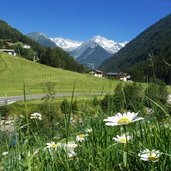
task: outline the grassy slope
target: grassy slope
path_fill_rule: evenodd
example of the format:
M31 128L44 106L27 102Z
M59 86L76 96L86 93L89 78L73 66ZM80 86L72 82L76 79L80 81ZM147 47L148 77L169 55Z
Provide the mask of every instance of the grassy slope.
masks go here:
M31 94L42 93L42 89L45 83L50 81L55 83L56 92L58 93L65 92L72 92L74 86L74 82L76 82L75 92L79 92L101 92L104 86L104 91L113 91L115 86L117 82L112 81L110 80L99 78L95 78L89 75L85 74L81 74L74 72L54 68L46 66L41 64L26 60L22 58L11 56L4 53L0 53L0 96L11 95L21 95L23 91L23 78L25 81L27 94Z

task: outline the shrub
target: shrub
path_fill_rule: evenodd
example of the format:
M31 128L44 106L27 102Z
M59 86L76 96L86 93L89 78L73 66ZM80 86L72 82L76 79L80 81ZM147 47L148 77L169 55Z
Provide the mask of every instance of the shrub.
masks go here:
M70 110L70 105L67 99L64 99L61 104L60 106L62 113L67 114L69 114Z
M70 103L67 99L64 99L61 104L60 106L62 113L67 114L71 113L70 112L74 114L79 110L78 108L78 104L76 99L72 102L74 103Z
M6 117L7 117L9 113L10 109L10 107L6 105L2 106L0 106L0 116L3 117L1 116Z
M134 84L126 84L123 89L123 90L125 97L125 107L127 110L131 110L136 111L141 109L143 105L143 89L141 85L136 83L132 83Z
M145 103L146 102L149 106L150 104L149 98L159 103L165 104L167 103L167 99L168 93L166 85L164 82L158 80L154 83L148 84L150 85L146 88L145 92L145 96L147 96Z
M95 106L101 105L100 104L100 102L98 98L96 97L98 96L94 96L92 101L92 105Z
M79 110L78 108L78 104L76 98L73 103L71 105L71 109L72 113L76 114L75 113Z
M102 99L101 103L101 107L104 112L109 112L109 113L113 111L114 111L114 104L113 95L108 94L107 93L103 99Z
M123 89L122 84L118 84L115 89L114 96L113 101L114 99L114 103L115 111L118 112L119 112L124 109L125 101Z

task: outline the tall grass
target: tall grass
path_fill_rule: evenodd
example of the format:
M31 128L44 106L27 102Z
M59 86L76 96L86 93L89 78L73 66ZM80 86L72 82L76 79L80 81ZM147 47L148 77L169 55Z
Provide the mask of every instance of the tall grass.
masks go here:
M0 166L5 170L14 170L18 171L27 170L52 170L56 171L71 170L80 170L87 171L95 170L104 171L125 170L123 156L125 152L125 145L115 142L112 138L124 133L125 129L121 126L110 127L105 125L104 119L110 114L100 111L96 111L96 117L88 116L84 111L78 111L78 116L83 120L74 125L71 122L71 115L69 114L66 121L66 128L63 124L63 127L59 126L59 129L55 132L53 137L51 137L47 134L42 134L41 132L45 123L44 116L42 120L33 120L29 119L28 123L31 127L29 135L25 135L25 129L27 126L20 123L20 125L16 122L17 140L15 145L11 145L5 141L1 147L1 154L5 151L10 152L5 156L1 156ZM140 111L139 115L142 115L145 119L141 121L137 121L126 126L127 131L132 137L132 139L128 141L127 162L126 170L146 170L167 171L171 170L171 132L170 130L171 118L167 116L160 120L156 117L157 113L149 115ZM50 142L53 141L57 143L65 144L74 141L79 145L73 151L78 155L71 157L68 156L66 151L61 146L55 150L53 149L50 150L46 148L46 143ZM145 149L158 149L162 154L159 158L159 160L155 162L142 161L138 155L139 152ZM88 134L82 142L76 142L76 136L80 134ZM87 128L91 128L93 132L86 132ZM64 134L65 130L67 134Z

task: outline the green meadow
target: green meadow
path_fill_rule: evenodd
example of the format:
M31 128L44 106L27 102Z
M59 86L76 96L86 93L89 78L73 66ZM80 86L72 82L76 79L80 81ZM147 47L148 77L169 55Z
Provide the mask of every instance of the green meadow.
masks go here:
M43 92L42 90L46 83L49 82L53 83L55 87L56 93L72 92L74 86L76 92L109 92L113 91L118 81L112 81L107 79L101 78L95 78L88 74L82 74L61 69L54 68L34 62L18 57L8 55L4 53L0 53L0 96L21 95L23 94L23 85L26 84L26 94L42 94Z
M0 123L0 147L0 170L9 171L171 171L171 133L170 129L171 123L171 103L167 102L168 91L168 87L160 82L147 85L134 83L125 84L121 84L117 81L108 80L103 78L95 78L87 74L82 74L53 68L26 60L22 58L11 56L1 53L0 56L0 96L11 95L22 95L25 89L27 94L34 94L38 93L42 94L44 89L45 95L43 99L18 102L8 105L0 106L0 114L1 118ZM73 92L83 92L88 93L100 92L111 93L100 96L94 96L90 95L84 96L61 97L53 98L54 88L56 93ZM50 82L49 86L46 85Z

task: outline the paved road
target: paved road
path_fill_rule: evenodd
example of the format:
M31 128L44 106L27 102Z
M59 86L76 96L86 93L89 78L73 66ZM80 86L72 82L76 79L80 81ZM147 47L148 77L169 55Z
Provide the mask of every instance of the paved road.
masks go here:
M7 96L5 97L0 97L0 103L3 104L1 103L6 103L10 104L11 101L11 103L15 101L20 101L24 100L24 96ZM44 97L46 95L44 94L37 94L35 95L26 95L26 99L29 100L36 99L40 99ZM74 93L74 96L91 96L96 95L100 95L103 93ZM72 94L73 93L59 93L54 95L56 96L54 97L65 97L70 96L71 98ZM102 94L107 94L105 93L104 93Z

